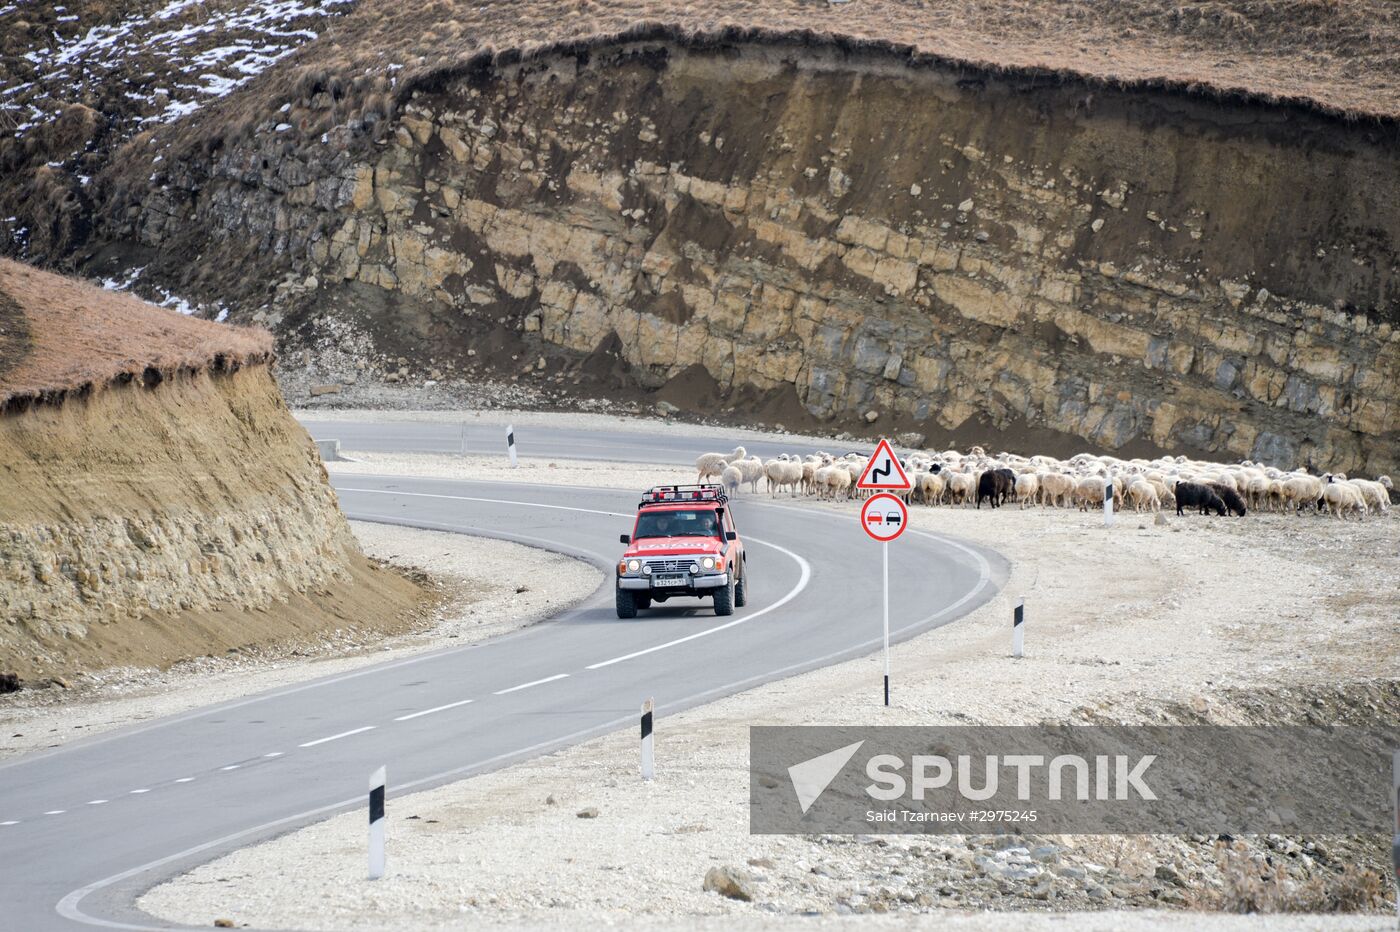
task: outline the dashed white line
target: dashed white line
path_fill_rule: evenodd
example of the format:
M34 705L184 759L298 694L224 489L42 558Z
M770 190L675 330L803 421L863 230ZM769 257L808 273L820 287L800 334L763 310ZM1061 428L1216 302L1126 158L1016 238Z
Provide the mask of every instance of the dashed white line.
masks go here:
M242 765L235 764L231 765L228 765L220 768L220 770L225 772L234 770L238 769Z
M144 794L150 792L150 788L142 788L129 791L129 795L137 795Z
M67 810L52 810L44 812L44 815L55 815L64 814Z
M393 721L400 722L405 721L469 704L475 700L469 699L459 701L447 704L396 717Z
M105 804L109 801L105 799L96 799L96 800L87 801L87 805L92 806Z
M278 757L283 756L283 752L271 752L262 756L269 759Z
M307 748L361 733L374 729L376 726L370 725L340 733L308 742L299 745L300 748Z
M566 678L569 674L563 673L537 680L493 692L493 695L502 695L525 689Z
M0 826L11 826L15 825L20 824L19 820L10 820L6 821L0 822Z
M185 777L183 778L178 778L172 782L183 784L184 783L193 782L195 778L191 777Z

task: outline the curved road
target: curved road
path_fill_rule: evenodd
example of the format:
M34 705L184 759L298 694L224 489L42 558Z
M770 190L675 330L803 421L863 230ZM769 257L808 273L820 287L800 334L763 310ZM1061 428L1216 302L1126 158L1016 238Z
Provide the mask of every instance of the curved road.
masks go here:
M753 589L748 606L721 620L699 602L677 603L623 622L611 610L611 576L585 603L539 625L471 646L432 652L253 696L103 735L0 765L0 838L7 864L0 876L0 926L22 930L165 927L133 907L134 898L154 884L222 853L363 804L368 773L387 763L391 797L511 763L623 727L634 727L641 699L654 695L661 716L794 673L869 653L879 645L879 553L850 516L741 496L733 509L749 547ZM353 517L506 538L579 556L609 572L636 505L636 493L516 484L355 476L336 481L344 510ZM1006 576L1006 563L988 550L912 530L891 549L892 633L899 640L955 619L991 598ZM618 434L611 441L635 453L638 436ZM878 712L879 677L871 676L872 720Z
M689 436L662 429L650 432L549 426L529 424L516 427L517 452L522 456L669 464L692 464L702 453L714 451L727 452L742 444L749 453L768 459L781 453L804 454L814 451L813 443L748 438L718 430L705 436ZM506 420L469 418L457 423L433 421L358 422L317 420L313 414L302 414L300 423L318 440L339 440L346 451L494 455L505 456ZM869 456L874 446L856 441L832 441L825 449L839 455L855 449Z

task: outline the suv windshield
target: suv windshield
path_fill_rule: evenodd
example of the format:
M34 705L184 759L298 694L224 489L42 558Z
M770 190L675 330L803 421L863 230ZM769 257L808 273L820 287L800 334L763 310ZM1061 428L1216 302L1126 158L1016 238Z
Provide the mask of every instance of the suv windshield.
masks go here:
M643 512L638 519L634 539L682 536L719 537L719 519L713 510L698 510L696 511L675 511Z

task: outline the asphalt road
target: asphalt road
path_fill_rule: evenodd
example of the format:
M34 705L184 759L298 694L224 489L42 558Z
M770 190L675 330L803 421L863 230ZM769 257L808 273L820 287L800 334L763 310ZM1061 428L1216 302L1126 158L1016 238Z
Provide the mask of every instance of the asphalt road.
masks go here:
M134 898L152 885L220 854L364 803L367 777L376 766L388 765L390 817L395 796L508 764L636 723L640 701L656 696L659 732L673 712L801 671L870 653L880 644L879 547L862 536L854 517L750 498L735 503L736 520L750 547L750 603L728 618L715 618L705 602L677 603L623 622L612 613L610 579L586 603L547 622L477 645L425 654L274 691L114 732L0 765L0 847L7 853L0 877L0 928L20 930L166 927L133 907ZM614 491L359 476L338 480L342 506L351 517L413 524L538 544L611 567L638 496ZM948 622L991 598L1006 576L1006 563L987 550L911 530L891 548L892 628L896 641ZM879 677L871 672L871 721L879 721Z
M668 464L692 464L704 452L728 452L742 444L749 453L768 459L782 453L805 455L816 449L811 442L786 442L750 439L717 431L712 435L700 437L609 430L521 425L515 429L517 452L520 456ZM300 422L316 440L339 440L344 451L497 455L506 456L506 421L470 419L459 424L432 422L401 422L365 423L318 420L303 416ZM824 449L838 456L855 449L869 456L874 445L854 442L834 442Z

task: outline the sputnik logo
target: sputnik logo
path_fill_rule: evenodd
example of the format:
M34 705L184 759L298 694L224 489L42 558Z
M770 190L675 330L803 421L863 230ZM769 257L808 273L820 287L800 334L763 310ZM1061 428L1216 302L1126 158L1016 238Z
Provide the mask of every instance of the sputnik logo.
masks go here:
M804 816L865 742L862 740L799 763L788 768L788 772Z

